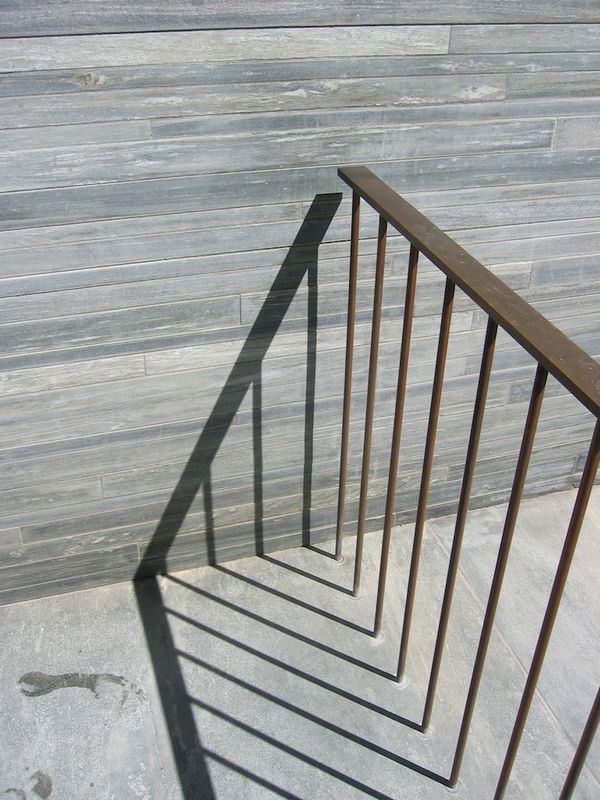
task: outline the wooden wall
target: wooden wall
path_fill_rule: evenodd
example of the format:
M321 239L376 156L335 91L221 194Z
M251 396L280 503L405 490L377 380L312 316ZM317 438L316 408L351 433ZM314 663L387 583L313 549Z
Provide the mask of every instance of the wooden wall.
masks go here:
M130 2L42 3L0 4L0 603L130 578L143 558L143 572L298 544L310 529L314 541L330 536L335 518L343 365L350 201L335 173L340 164L366 163L595 356L600 354L600 3L590 2L345 2L322 11L306 0L215 4ZM431 494L431 513L445 513L456 503L486 319L463 297L457 297ZM507 498L534 370L531 360L506 338L500 340L472 502L481 505ZM443 285L431 266L422 264L397 504L399 521L414 515ZM406 246L395 236L389 242L369 526L381 524L406 267ZM571 486L579 474L593 420L550 382L527 491L540 492ZM347 530L354 531L376 228L375 215L364 212Z

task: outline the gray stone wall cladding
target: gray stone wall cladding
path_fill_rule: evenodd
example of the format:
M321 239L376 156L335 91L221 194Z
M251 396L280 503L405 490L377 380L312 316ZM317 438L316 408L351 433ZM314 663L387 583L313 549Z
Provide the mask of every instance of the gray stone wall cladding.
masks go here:
M275 548L331 537L335 521L344 353L350 198L335 173L339 164L366 163L594 356L600 354L600 6L588 2L536 3L530 8L474 2L407 4L382 0L365 13L353 2L320 12L312 3L228 3L200 12L185 1L172 13L140 0L94 11L57 1L50 21L32 1L6 10L0 49L0 602L9 602ZM430 498L431 515L451 511L457 501L486 319L464 296L457 294ZM502 501L509 492L535 365L508 337L500 336L473 495L473 506ZM397 521L410 520L416 504L443 283L436 269L421 263L397 499ZM398 235L389 239L368 526L378 528L383 508L408 248ZM576 483L593 422L580 405L550 381L526 490L537 494ZM355 531L377 219L365 208L362 229L347 531Z

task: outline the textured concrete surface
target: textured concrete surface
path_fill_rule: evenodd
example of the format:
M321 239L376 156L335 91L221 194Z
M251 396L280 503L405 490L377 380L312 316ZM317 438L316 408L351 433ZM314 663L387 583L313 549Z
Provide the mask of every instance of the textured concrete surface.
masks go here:
M370 637L380 535L367 536L364 587L358 600L348 594L354 540L349 537L342 565L314 550L292 550L189 571L133 585L121 584L2 607L3 657L0 666L1 715L0 796L57 800L168 800L260 798L363 798L435 800L453 793L421 773L423 769L447 776L464 700L504 510L501 506L471 512L432 727L424 736L410 726L420 720L453 518L433 520L427 527L407 677L401 686L389 678L396 666L411 527L395 528L383 638ZM570 492L524 501L457 795L468 800L484 800L492 795L522 686L574 494ZM600 678L598 659L598 596L593 572L599 556L600 492L595 494L507 796L533 800L556 799ZM580 800L600 797L600 747L594 746L575 795Z

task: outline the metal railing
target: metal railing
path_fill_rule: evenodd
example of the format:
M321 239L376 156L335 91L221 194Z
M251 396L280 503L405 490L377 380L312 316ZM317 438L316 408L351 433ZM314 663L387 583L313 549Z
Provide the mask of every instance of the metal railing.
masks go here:
M596 417L594 432L530 668L494 797L499 800L504 796L549 642L600 459L600 365L493 274L364 166L339 169L338 174L353 190L346 359L335 557L341 558L343 538L352 388L352 371L358 265L360 204L363 200L379 214L372 320L353 589L355 596L360 586L369 484L369 476L384 277L384 267L388 224L402 234L410 244L400 355L375 616L374 635L381 630L398 471L419 254L423 253L446 277L432 391L418 501L396 680L402 680L407 656L423 536L455 291L457 286L487 314L488 319L453 538L422 720L417 728L424 733L430 724L454 593L492 367L498 326L516 340L538 363L490 591L449 777L432 776L451 788L457 784L489 644L534 441L548 374L553 376ZM595 700L559 799L571 797L600 718L600 693Z

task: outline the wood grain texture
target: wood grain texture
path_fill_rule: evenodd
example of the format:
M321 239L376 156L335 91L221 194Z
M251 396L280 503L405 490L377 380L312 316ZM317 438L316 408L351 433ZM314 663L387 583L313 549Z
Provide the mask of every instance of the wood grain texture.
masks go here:
M337 51L349 58L364 56L394 56L406 54L447 53L450 31L448 26L393 26L294 28L244 29L115 35L54 37L31 39L12 38L0 40L0 71L5 72L41 70L172 63L175 50L179 63L187 63L231 61L323 58Z
M255 442L260 418L264 535L267 549L299 545L307 508L305 475L310 472L312 541L325 541L334 533L344 354L350 198L346 191L325 235L301 226L317 195L343 192L335 171L339 164L366 163L595 357L600 353L600 139L600 5L596 2L485 3L461 0L445 8L436 3L348 2L324 10L305 3L193 4L183 0L166 8L145 1L74 4L57 0L49 16L32 0L23 6L0 1L0 258L0 603L131 578L200 436L203 467L184 479L192 493L210 470L216 553L223 559L255 552ZM430 516L455 511L487 320L460 292L456 298L429 509ZM535 365L509 337L499 335L472 506L504 501L508 495ZM397 521L409 521L415 512L443 289L440 273L422 258L414 323ZM399 236L388 241L368 528L382 526L408 250ZM543 407L527 488L532 494L564 487L577 481L592 422L573 400L551 385ZM347 518L356 520L377 226L376 214L362 210ZM171 569L205 563L210 556L203 492L194 497L167 559ZM338 196L320 199L323 216L338 204Z
M0 128L28 127L45 125L99 122L166 117L283 111L361 106L423 106L458 102L469 103L504 99L507 77L500 75L455 76L447 75L439 77L417 77L351 78L347 79L225 84L203 87L173 87L171 91L155 89L130 89L117 92L34 96L14 98L0 98Z
M584 149L596 149L600 147L600 117L578 117L571 119L558 119L554 147L558 150L567 149L571 150Z
M489 0L485 2L470 0L457 0L452 5L441 8L437 0L422 0L417 5L413 2L385 0L370 2L355 0L321 8L306 0L290 2L255 0L249 3L232 0L217 5L199 4L190 0L180 0L166 8L148 0L114 0L108 3L95 0L82 5L71 0L57 0L53 5L53 13L49 17L41 0L29 0L25 7L4 0L0 8L4 16L3 36L44 35L130 31L174 30L205 28L236 28L242 20L244 27L256 28L297 25L307 26L348 25L384 25L430 23L569 22L600 22L600 10L596 1L564 0L559 4L546 0L527 5L511 0Z
M600 24L579 24L585 21L582 16L573 24L556 25L550 24L471 25L453 27L451 34L450 51L454 53L466 53L481 52L485 53L520 52L532 53L536 52L579 51L597 51L600 47ZM583 8L580 4L580 9L583 15Z
M298 167L311 165L317 157L324 164L346 163L350 161L408 159L420 156L490 151L494 152L549 148L554 131L554 121L538 121L497 122L465 125L444 125L426 128L422 126L406 126L380 131L371 129L348 132L339 129L315 137L314 133L290 132L283 136L264 135L238 138L235 142L221 137L184 138L151 142L90 146L80 149L57 148L29 153L10 152L0 158L0 191L54 187L62 185L107 182L117 173L122 180L136 180L163 176L220 173L231 168L230 154L232 146L240 151L235 166L241 171L257 168L275 169L281 163L294 164Z
M0 193L0 227L6 230L90 220L225 208L238 208L237 202L244 206L312 200L316 193L340 190L334 166L295 169L283 164L282 169L153 179L80 186L68 186L58 189ZM539 183L585 181L600 177L600 149L581 151L547 151L494 153L385 162L366 162L379 176L388 181L400 192L460 190L491 187L502 195L502 187L535 185Z
M0 73L0 96L8 96L102 92L112 90L260 82L276 81L353 78L374 78L400 76L470 74L500 74L599 70L600 66L600 52L577 52L521 53L492 54L494 53L416 55L400 56L393 54L380 57L370 55L347 58L343 53L336 57L329 52L322 58L300 59L289 56L278 60L251 60L177 64L171 63L113 67L33 70Z

